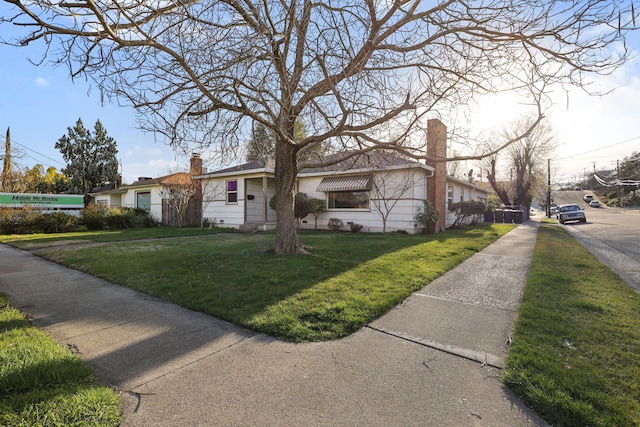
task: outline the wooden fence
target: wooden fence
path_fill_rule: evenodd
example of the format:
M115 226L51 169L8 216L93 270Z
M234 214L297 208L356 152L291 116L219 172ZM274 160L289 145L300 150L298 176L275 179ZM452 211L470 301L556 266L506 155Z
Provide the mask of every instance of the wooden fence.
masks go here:
M185 215L185 219L183 223L183 227L199 227L201 223L202 200L190 199ZM169 203L169 200L163 198L162 203L162 224L177 227L178 225L178 215L176 209L172 208Z

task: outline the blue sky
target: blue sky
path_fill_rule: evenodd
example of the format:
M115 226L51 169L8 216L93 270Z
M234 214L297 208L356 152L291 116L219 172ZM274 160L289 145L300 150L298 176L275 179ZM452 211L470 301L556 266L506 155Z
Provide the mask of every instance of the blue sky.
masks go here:
M4 141L6 130L10 126L13 146L20 149L25 156L17 161L23 166L32 166L37 163L62 169L65 164L54 143L81 117L86 127L92 129L96 119L100 120L109 133L117 142L124 181L130 183L140 176L156 177L187 168L189 159L177 156L162 140L156 141L154 135L144 133L136 129L135 110L106 102L103 106L98 92L90 83L82 79L72 82L64 66L55 68L49 65L34 66L27 59L39 60L42 46L19 48L0 45L0 80L2 87L0 98L0 141ZM635 151L640 151L640 61L635 59L619 70L614 76L595 79L592 89L605 91L616 87L614 93L600 97L589 97L576 90L568 94L558 91L556 98L557 105L547 114L557 132L560 144L552 161L552 171L558 180L573 178L594 170L614 169L616 160L621 160ZM506 97L490 99L480 102L480 108L473 120L486 126L497 126L512 118L518 101ZM631 40L631 47L640 52L640 40ZM6 26L1 29L6 34Z
M16 48L0 45L0 80L3 84L0 97L0 141L4 141L7 128L10 127L12 146L22 151L23 157L17 160L22 166L32 166L37 163L62 169L65 163L55 145L56 141L67 133L67 128L73 126L80 117L86 128L92 129L98 118L112 137L116 140L124 179L130 183L139 176L157 177L187 166L188 159L178 158L171 149L160 141L155 141L153 135L146 134L136 129L134 109L106 103L102 106L99 93L89 82L82 80L72 82L65 68L46 65L34 66L26 58L38 59L39 49L28 48Z

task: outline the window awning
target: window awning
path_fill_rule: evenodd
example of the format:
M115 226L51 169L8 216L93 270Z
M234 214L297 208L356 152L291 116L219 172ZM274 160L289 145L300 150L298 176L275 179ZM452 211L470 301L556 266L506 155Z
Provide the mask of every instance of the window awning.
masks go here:
M360 191L371 190L372 184L372 174L366 174L364 175L340 176L329 177L323 178L317 189L318 192L329 192L352 191Z

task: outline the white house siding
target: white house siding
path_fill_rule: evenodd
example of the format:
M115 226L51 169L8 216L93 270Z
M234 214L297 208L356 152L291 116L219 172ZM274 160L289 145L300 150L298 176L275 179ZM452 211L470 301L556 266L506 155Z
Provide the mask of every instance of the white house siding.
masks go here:
M213 200L209 202L206 198L207 194L203 195L204 198L203 205L206 205L202 217L207 218L218 226L238 228L245 223L245 202L247 194L253 194L257 199L261 191L254 191L253 189L249 192L246 191L245 186L246 181L252 183L255 179L248 179L244 176L230 176L226 177L220 177L206 178L206 185L215 188L219 186L226 189L226 182L230 180L237 180L238 184L237 189L237 203L227 203L227 195L226 191L218 191L213 196Z
M449 178L447 180L447 186L451 185L453 188L453 194L452 203L457 203L463 201L482 201L486 206L487 200L487 193L484 191L465 183ZM450 226L454 223L456 218L455 213L449 211L449 205L447 202L447 210L446 227Z
M109 200L107 204L108 206L113 207L121 207L122 201L122 194L120 193L118 194L113 194L109 196Z
M137 208L137 193L150 193L150 208L149 213L155 220L160 221L162 220L162 204L161 189L160 185L156 185L147 187L141 186L137 186L133 188L128 188L126 193L122 197L122 207Z
M95 195L95 203L100 206L111 207L120 207L120 194L114 195L105 194Z
M205 191L203 197L204 217L218 225L237 228L246 223L263 224L262 230L274 229L276 220L276 213L268 208L266 224L264 218L264 205L275 193L275 181L270 171L254 169L255 170L232 171L223 175L203 177L203 186L213 188L225 188L226 181L234 179L238 181L237 192L238 203L226 203L226 191L218 191L209 202ZM423 209L423 201L428 199L427 184L431 170L425 170L422 166L399 169L390 169L393 176L398 177L408 173L413 177L413 184L394 206L387 219L387 232L394 232L400 230L413 234L422 232L422 226L413 221L418 209ZM316 228L323 230L328 229L328 222L332 217L342 220L345 230L349 230L350 223L362 225L363 232L383 232L382 216L375 208L372 199L376 191L370 191L369 207L364 209L331 209L319 215ZM376 174L380 171L362 170L352 170L347 173L311 173L299 175L296 191L305 193L310 197L327 201L328 193L317 190L324 178L353 175ZM447 178L447 185L451 184L454 190L452 202L463 200L478 200L482 198L486 202L486 192L479 190L467 183L453 178ZM315 218L311 214L300 221L300 229L314 230ZM455 215L447 213L446 219L447 227L455 221ZM263 191L263 178L268 175L266 195ZM252 195L253 199L249 200L248 195ZM381 173L387 174L389 170Z
M348 231L350 223L361 224L363 227L362 231L369 232L383 232L382 218L378 211L374 209L366 210L345 210L329 210L319 215L317 228L324 230L328 229L328 223L331 218L341 219L344 225L344 229ZM417 208L423 206L422 200L406 200L398 200L398 202L391 212L387 219L387 231L392 231L403 230L412 234L421 232L421 226L415 223L413 218L417 212ZM314 229L315 220L314 216L310 214L301 221L301 229Z
M414 174L413 170L409 173L413 180L413 183L395 204L388 216L386 227L388 232L402 230L412 234L418 233L422 231L421 225L414 223L414 217L419 208L423 208L423 200L427 199L426 188L426 180L425 171L421 169L416 169ZM328 229L328 223L331 218L342 219L345 231L350 229L350 223L363 225L362 232L383 232L382 214L375 208L373 198L376 193L373 189L370 193L369 209L334 209L328 210L318 216L317 229ZM327 193L315 191L325 176L303 177L299 179L298 191L305 193L310 197L327 200ZM385 174L388 189L392 187L394 178L400 182L407 170L393 171L391 176ZM301 220L300 229L314 229L315 219L311 214Z

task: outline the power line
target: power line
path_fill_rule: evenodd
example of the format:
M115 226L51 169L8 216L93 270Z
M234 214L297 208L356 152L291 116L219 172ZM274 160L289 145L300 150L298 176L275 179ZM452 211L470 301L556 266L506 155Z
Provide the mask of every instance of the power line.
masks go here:
M24 149L32 152L41 157L49 160L63 166L67 166L66 165L58 160L54 159L36 151L22 144L21 144L13 139L11 139L11 143L19 146ZM27 154L26 155L26 156L36 161L40 160L34 157ZM6 137L5 139L5 145L6 143Z
M640 139L640 136L636 136L638 137L631 138L627 140L616 143L610 145L587 151L582 153L574 154L573 155L562 158L556 159L559 160L563 160L572 159L583 155L588 154L605 149L630 142L635 140Z

